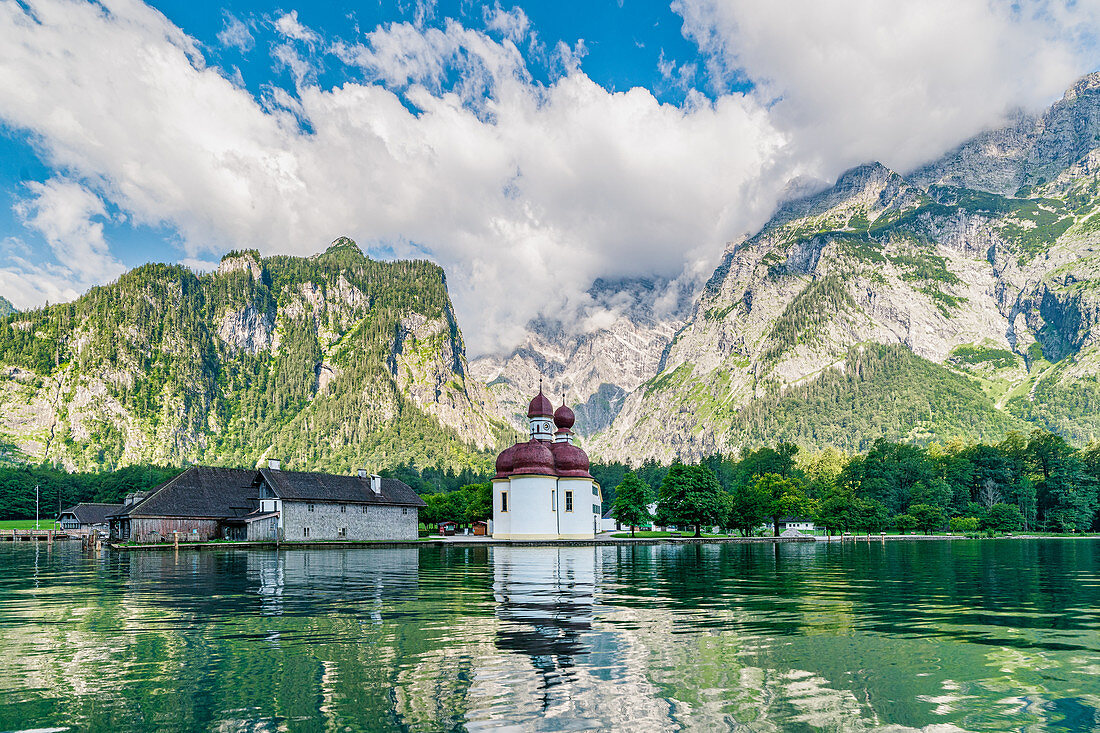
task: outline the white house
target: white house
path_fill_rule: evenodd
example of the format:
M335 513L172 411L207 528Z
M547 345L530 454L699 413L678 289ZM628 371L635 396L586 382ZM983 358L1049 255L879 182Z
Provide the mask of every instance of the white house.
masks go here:
M498 456L493 484L493 537L499 539L592 539L600 529L602 502L600 488L589 472L589 460L584 450L572 444L575 415L564 403L556 411L541 390L530 403L528 413L531 440L508 447Z

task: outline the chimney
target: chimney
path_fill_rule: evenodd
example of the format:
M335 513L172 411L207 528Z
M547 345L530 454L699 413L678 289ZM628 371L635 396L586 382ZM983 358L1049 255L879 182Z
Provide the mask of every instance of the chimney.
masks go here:
M368 477L368 473L366 469L365 468L361 468L359 469L358 470L358 477L361 479L365 479Z
M268 459L268 469L275 471L279 471L281 463L279 459Z
M134 493L130 493L125 496L123 502L123 506L129 506L133 504L134 500Z
M376 475L371 475L371 488L375 495L380 496L382 495L381 482L382 480L380 476Z

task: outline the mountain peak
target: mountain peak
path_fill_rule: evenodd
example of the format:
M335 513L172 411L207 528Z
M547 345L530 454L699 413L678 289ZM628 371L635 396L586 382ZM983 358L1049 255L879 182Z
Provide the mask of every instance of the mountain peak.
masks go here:
M345 236L340 236L333 241L319 257L323 257L327 255L340 254L346 253L359 255L361 258L366 256L354 240Z
M4 297L0 295L0 317L4 317L18 312L11 302Z
M1090 91L1100 89L1100 71L1094 71L1084 76L1079 79L1065 91L1062 102L1074 102L1081 96Z
M253 280L259 280L262 273L261 258L259 252L253 248L249 250L233 250L224 255L220 262L217 272L221 276L240 271L248 271L252 276Z

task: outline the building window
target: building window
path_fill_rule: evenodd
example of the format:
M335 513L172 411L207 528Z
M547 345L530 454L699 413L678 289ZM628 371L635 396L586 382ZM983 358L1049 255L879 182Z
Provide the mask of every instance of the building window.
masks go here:
M508 492L504 491L506 492L501 492L501 512L508 512Z
M314 504L307 504L307 511L312 512L314 512L315 506L314 508Z
M407 507L403 507L402 510L403 515L407 515L408 513L408 509Z
M341 504L340 509L341 513L346 513L346 505Z
M346 538L347 531L346 528L339 528L338 533L338 537L342 538Z
M594 514L599 515L603 514L602 513L602 509L601 505L595 504L593 504L592 509Z
M593 484L592 491L593 496L598 496L598 488L594 485Z
M556 511L556 489L551 489L551 511Z
M368 507L365 505L363 505L362 508L362 513L366 514L367 512L368 514Z
M565 512L573 512L573 490L565 490Z
M310 528L308 527L303 527L303 537L308 538L310 535Z

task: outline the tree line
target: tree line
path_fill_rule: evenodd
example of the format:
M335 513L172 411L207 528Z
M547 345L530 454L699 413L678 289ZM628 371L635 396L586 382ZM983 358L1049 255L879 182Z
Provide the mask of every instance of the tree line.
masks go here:
M833 533L853 531L937 531L948 529L958 532L1033 530L1065 533L1100 530L1100 443L1078 450L1053 433L1037 429L1028 436L1012 432L998 444L961 442L923 447L878 439L866 454L848 455L834 449L803 451L791 442L744 451L738 458L714 454L693 465L675 463L655 482L652 473L625 471L612 493L612 514L622 524L633 527L651 524L694 528L697 534L712 525L750 536L767 522L777 535L782 517L808 518ZM646 507L655 502L657 511L652 517Z

